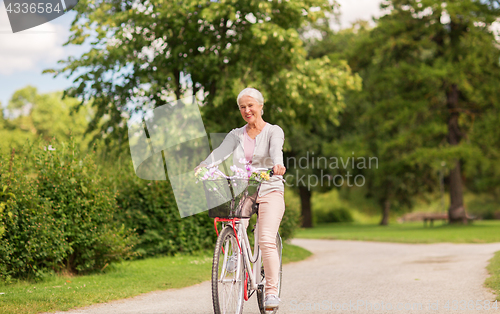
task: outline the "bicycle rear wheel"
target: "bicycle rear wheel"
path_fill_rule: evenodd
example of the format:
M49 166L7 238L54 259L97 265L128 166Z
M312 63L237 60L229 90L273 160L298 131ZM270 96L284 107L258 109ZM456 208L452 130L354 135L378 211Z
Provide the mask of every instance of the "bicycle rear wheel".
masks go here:
M244 273L243 257L240 253L234 232L232 226L226 226L220 234L217 240L214 252L212 270L212 295L214 310L215 314L242 314L244 298Z
M278 309L271 311L266 311L264 306L265 296L265 286L260 284L257 290L257 297L259 309L261 314L273 314L277 313ZM279 265L278 286L278 296L279 298L281 293L282 271L282 243L281 238L278 231L276 238L276 246L278 251L279 257ZM263 282L265 278L265 274L263 265L261 265L261 282Z

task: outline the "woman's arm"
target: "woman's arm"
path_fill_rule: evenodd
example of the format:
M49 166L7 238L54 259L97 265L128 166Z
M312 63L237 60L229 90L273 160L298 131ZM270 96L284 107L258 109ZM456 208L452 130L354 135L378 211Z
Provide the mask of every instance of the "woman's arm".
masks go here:
M270 139L270 155L274 165L273 170L275 175L283 175L287 169L284 167L283 156L284 133L280 126L275 125L272 132Z
M200 165L201 166L214 167L218 165L228 158L234 151L239 143L239 139L234 129L229 133L226 136L220 146L215 149Z

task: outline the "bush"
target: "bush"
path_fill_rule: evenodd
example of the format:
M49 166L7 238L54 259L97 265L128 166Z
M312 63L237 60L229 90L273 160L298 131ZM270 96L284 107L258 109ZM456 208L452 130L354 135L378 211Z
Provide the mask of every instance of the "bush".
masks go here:
M300 200L296 194L291 190L286 189L285 194L285 212L282 219L279 230L281 236L283 241L288 240L293 238L296 231L301 225L301 221Z
M60 146L61 151L54 154L49 151L35 155L35 169L38 174L39 195L51 203L53 208L53 217L60 222L63 229L66 242L71 244L67 257L64 261L68 271L79 272L100 269L107 264L120 259L128 255L134 240L125 230L124 226L117 225L113 217L117 208L115 196L105 185L98 173L93 153L80 158L73 141L70 147Z
M46 271L59 271L64 270L75 273L87 272L105 267L108 263L130 256L134 238L124 227L116 224L114 214L117 207L113 194L103 183L98 173L92 153L82 158L72 142L69 147L63 143L54 151L31 147L26 149L20 154L13 154L9 161L4 158L0 165L2 173L1 184L4 191L2 195L3 213L0 213L0 227L5 230L0 243L0 278L7 280L11 278L38 278Z
M342 207L338 207L327 211L317 211L316 216L316 218L317 222L321 223L344 222L353 222L354 220L350 211L346 208Z
M169 181L152 181L140 179L135 174L130 157L120 158L117 170L110 174L109 180L113 182L114 188L117 192L117 202L119 209L116 218L128 228L135 230L139 237L139 242L136 247L136 252L143 256L172 255L178 252L189 253L205 249L213 249L216 239L216 235L213 225L213 219L209 218L206 212L183 218L180 217L173 192Z
M43 270L56 267L62 262L68 247L64 240L63 233L58 223L51 217L52 211L47 201L39 197L37 190L36 180L27 176L26 169L29 162L28 157L13 152L10 159L4 157L0 162L2 194L0 202L3 209L0 215L0 221L1 227L4 231L0 243L0 280L9 281L13 278L39 278L42 274Z
M500 219L500 201L497 197L484 193L479 194L467 195L466 205L466 210L469 215L479 217L486 220L491 219Z

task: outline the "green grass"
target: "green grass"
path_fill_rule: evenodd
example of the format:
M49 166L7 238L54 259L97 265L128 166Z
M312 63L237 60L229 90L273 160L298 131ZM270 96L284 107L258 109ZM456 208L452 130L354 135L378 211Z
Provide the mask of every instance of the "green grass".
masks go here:
M315 227L310 229L301 229L297 231L296 238L323 239L331 239L354 240L409 243L434 243L441 242L464 243L481 243L500 242L500 221L475 221L470 225L465 226L455 225L444 225L440 222L435 222L434 227L424 227L422 222L407 223L401 224L391 224L388 226L380 226L376 224L341 223L319 224Z
M355 222L367 224L377 224L381 219L381 209L379 204L372 199L365 197L366 191L362 188L351 188L339 190L334 189L325 193L313 193L312 199L313 215L313 221L314 225L322 223L320 218L325 213L335 209L343 208L349 210ZM488 194L475 194L465 190L464 195L464 202L469 215L491 219L496 215L500 215L500 199ZM445 192L444 200L439 193L432 193L423 195L413 200L413 206L410 212L444 213L449 206L449 194ZM285 193L285 199L287 202L287 209L291 206L300 211L300 199L296 192L288 189ZM409 208L398 208L394 206L391 208L390 223L396 223L399 216L408 212Z
M187 287L210 279L212 263L212 252L207 251L190 256L163 257L123 262L105 270L105 273L92 275L71 277L59 276L52 276L39 283L20 282L8 285L0 285L0 302L0 313L5 314L28 314L68 309L130 297L151 291ZM285 243L283 250L283 263L303 260L312 254L310 252L299 247Z
M282 263L285 264L292 262L300 261L305 259L312 255L313 254L309 251L301 247L285 243L283 244L282 259Z
M496 252L495 256L490 260L490 263L487 268L491 276L491 277L487 278L486 282L485 283L487 287L491 288L496 291L497 296L497 300L499 300L500 302L500 251Z

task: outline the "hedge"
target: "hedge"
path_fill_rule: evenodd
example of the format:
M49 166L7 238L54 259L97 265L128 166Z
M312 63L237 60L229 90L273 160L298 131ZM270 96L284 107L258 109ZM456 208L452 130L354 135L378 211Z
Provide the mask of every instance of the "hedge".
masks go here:
M47 145L25 147L21 152L13 152L9 155L3 153L0 162L0 185L3 191L1 198L0 228L4 230L0 243L0 280L8 281L12 278L40 278L44 272L63 271L74 273L82 273L101 269L109 263L132 256L132 249L136 239L124 226L117 223L114 217L117 206L115 196L104 183L98 172L94 154L82 155L72 143L53 144L56 150Z

